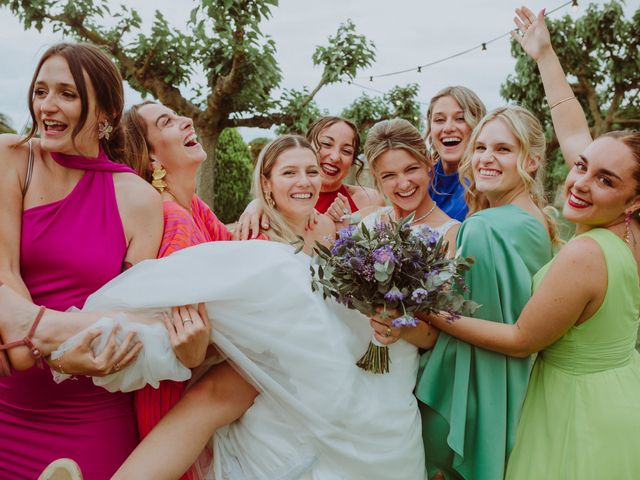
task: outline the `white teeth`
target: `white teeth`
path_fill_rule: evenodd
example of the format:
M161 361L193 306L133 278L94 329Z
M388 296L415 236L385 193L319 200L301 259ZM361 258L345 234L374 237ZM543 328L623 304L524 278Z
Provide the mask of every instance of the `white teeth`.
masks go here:
M481 175L486 176L496 176L500 175L500 172L495 170L481 169L480 168L479 172Z
M591 205L587 202L582 200L575 196L572 193L570 198L572 202L578 205L583 206L588 206Z
M409 197L412 195L417 191L417 187L415 187L415 188L408 192L397 192L396 194L401 197L404 198Z
M441 142L447 146L451 146L458 145L462 140L461 138L457 137L442 137Z
M63 123L52 120L44 120L43 123L47 126L67 126Z
M189 135L184 142L184 145L188 145L190 143L197 143L197 137L195 133L193 133Z
M313 196L312 195L311 193L295 193L291 195L292 198L301 199L309 199Z
M323 170L333 174L337 173L339 170L339 169L331 165L327 164L323 164L322 166Z

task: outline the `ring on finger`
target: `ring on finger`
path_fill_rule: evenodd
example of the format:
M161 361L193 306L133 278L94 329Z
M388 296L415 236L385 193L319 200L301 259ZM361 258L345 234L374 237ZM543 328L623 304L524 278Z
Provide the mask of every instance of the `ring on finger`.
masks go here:
M386 328L385 335L386 337L390 337L392 335L392 331L390 327L387 326Z
M347 208L343 208L342 211L343 215L347 215L349 214L349 210Z
M119 363L116 362L113 367L114 372L115 371L119 371L121 367L120 367Z
M194 322L193 321L190 317L187 317L182 319L183 324L190 322Z

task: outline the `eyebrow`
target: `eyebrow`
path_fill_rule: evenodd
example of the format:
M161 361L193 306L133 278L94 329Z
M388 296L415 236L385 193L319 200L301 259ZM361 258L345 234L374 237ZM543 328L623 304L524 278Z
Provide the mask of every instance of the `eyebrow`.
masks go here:
M605 174L605 175L613 177L621 181L622 181L622 178L613 172L607 169L600 169L600 172ZM582 161L588 165L590 163L589 162L586 157L585 157L581 154L580 153L579 157Z
M58 83L54 83L54 85L57 85L64 88L69 88L74 90L78 89L77 88L75 84L66 83L64 82L60 82ZM40 80L36 82L34 86L46 85L46 82Z

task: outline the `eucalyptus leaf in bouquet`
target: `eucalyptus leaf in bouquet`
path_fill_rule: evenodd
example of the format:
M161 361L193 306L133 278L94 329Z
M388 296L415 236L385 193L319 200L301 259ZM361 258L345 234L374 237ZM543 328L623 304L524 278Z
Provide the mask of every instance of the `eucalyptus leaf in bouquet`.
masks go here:
M312 289L368 316L374 315L377 309L382 308L383 314L391 310L401 311L401 316L392 320L393 327L417 326L418 322L414 312L447 312L453 320L458 315L470 315L479 306L463 296L467 288L464 282L464 273L473 265L473 259L459 256L449 258L447 254L447 242L436 232L427 226L412 226L413 214L396 221L389 219L379 220L370 228L363 222L351 225L339 231L337 240L330 249L318 243L314 248L315 256L311 266L312 278ZM377 373L385 373L389 371L388 347L378 344L374 337L367 351L357 364L362 368Z

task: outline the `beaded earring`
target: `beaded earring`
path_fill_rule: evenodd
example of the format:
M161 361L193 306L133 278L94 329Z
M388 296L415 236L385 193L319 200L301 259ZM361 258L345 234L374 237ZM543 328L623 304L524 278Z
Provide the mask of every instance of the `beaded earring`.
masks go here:
M167 172L162 165L153 169L152 176L152 180L151 185L155 188L161 193L166 189L168 185L164 179L166 176Z
M633 212L628 212L625 217L624 224L625 222L625 233L623 238L625 243L628 245L632 244L631 243L631 239L633 238L633 233L631 229L631 221L633 217Z

